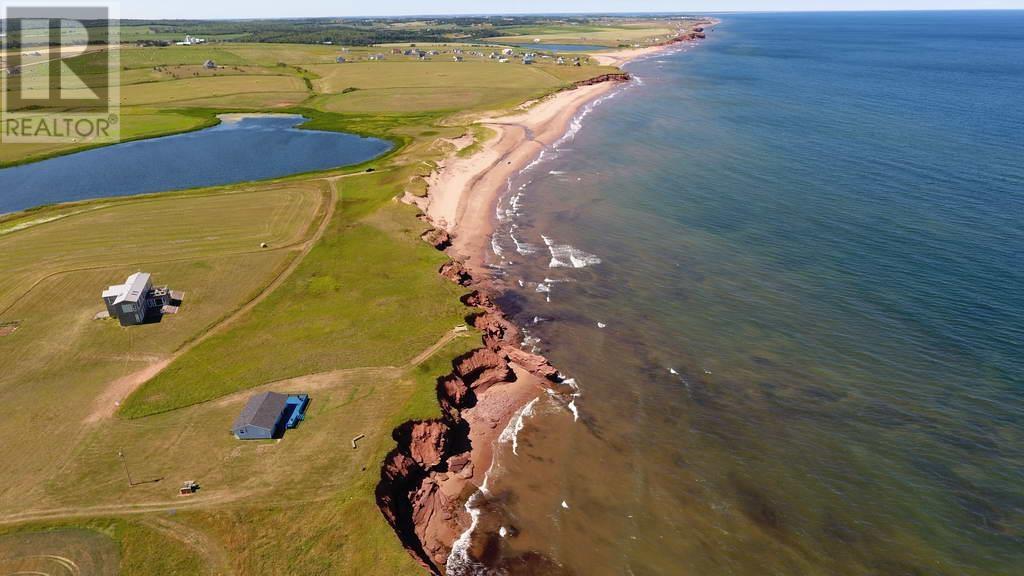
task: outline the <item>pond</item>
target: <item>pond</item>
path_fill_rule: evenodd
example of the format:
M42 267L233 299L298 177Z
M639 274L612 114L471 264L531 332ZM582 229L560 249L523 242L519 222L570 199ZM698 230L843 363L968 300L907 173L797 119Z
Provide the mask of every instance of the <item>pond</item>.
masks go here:
M306 119L296 115L264 115L260 116L224 116L220 125L194 132L118 144L0 170L0 214L53 203L211 186L266 179L357 164L373 159L390 150L393 145L388 141L344 133L301 129L296 127Z

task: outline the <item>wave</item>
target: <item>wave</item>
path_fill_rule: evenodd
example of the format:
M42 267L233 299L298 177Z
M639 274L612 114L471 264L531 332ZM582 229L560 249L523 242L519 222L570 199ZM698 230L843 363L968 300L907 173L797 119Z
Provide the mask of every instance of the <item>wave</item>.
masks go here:
M513 418L499 436L498 443L506 443L511 442L513 455L518 456L518 435L525 426L525 419L533 415L535 406L540 397L536 397L519 410L515 418Z
M479 500L489 495L488 486L491 473L497 463L497 450L492 457L491 467L484 476L483 481L477 490L467 500L464 507L471 519L470 525L454 542L446 564L446 574L453 576L470 576L487 572L486 566L473 560L469 555L469 550L473 533L477 528L482 511ZM534 412L534 407L540 398L538 396L522 407L506 426L497 439L499 443L507 443L511 441L513 454L518 455L517 451L518 447L517 438L519 433L525 425L525 418L532 416Z
M558 244L549 237L542 235L542 239L547 246L551 256L549 267L552 268L562 267L581 268L594 265L601 263L601 259L597 256L584 251L567 244Z

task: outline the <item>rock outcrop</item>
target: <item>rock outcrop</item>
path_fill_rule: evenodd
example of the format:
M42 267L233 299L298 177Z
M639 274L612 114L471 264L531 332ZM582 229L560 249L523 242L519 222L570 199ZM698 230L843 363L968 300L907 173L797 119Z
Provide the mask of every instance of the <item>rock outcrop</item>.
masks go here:
M487 294L478 289L462 297L462 302L476 311L471 323L482 333L483 346L452 360L452 372L437 380L437 396L443 415L440 419L406 422L392 432L398 446L387 455L381 469L381 478L376 489L376 500L381 512L412 556L433 574L443 574L453 543L468 527L471 520L464 509L468 480L472 478L477 464L471 461L469 426L461 412L476 405L476 396L489 388L516 381L512 362L541 378L553 382L559 382L558 372L545 358L521 349L519 331L504 315ZM439 274L462 286L471 286L474 280L462 263L452 260L441 267ZM423 233L422 238L439 249L445 249L451 240L445 232L436 230Z
M450 260L443 265L439 270L439 274L457 284L464 286L469 286L472 282L472 278L468 271L462 263L454 260Z
M431 228L421 236L422 239L435 248L442 251L451 246L452 238L448 232L440 228Z
M572 88L573 88L598 84L605 82L625 82L630 80L631 76L627 73L608 73L587 79L578 81L572 84Z

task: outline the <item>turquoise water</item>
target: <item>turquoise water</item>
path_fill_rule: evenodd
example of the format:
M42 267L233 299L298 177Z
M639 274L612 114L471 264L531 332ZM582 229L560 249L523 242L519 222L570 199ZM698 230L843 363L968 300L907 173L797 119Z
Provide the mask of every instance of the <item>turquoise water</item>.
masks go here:
M273 178L361 163L382 154L391 148L391 144L383 140L342 133L297 129L303 118L290 116L251 117L223 123L208 129L172 136L124 143L0 170L0 214L52 203L219 185Z
M524 419L515 450L503 445L475 540L477 558L513 573L618 574L929 574L1024 574L1024 109L1024 12L939 13L727 15L705 43L630 66L639 80L587 115L578 134L511 185L519 193L496 237L508 306L579 389L576 397L542 398Z

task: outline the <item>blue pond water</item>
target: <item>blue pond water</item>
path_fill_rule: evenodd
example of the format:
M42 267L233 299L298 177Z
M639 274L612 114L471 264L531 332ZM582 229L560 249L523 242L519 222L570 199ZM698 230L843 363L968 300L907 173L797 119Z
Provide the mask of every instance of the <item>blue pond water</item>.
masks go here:
M343 133L298 129L302 117L289 115L243 118L191 133L125 143L0 170L0 214L52 203L210 186L265 179L361 163L378 156L392 147L388 141Z

